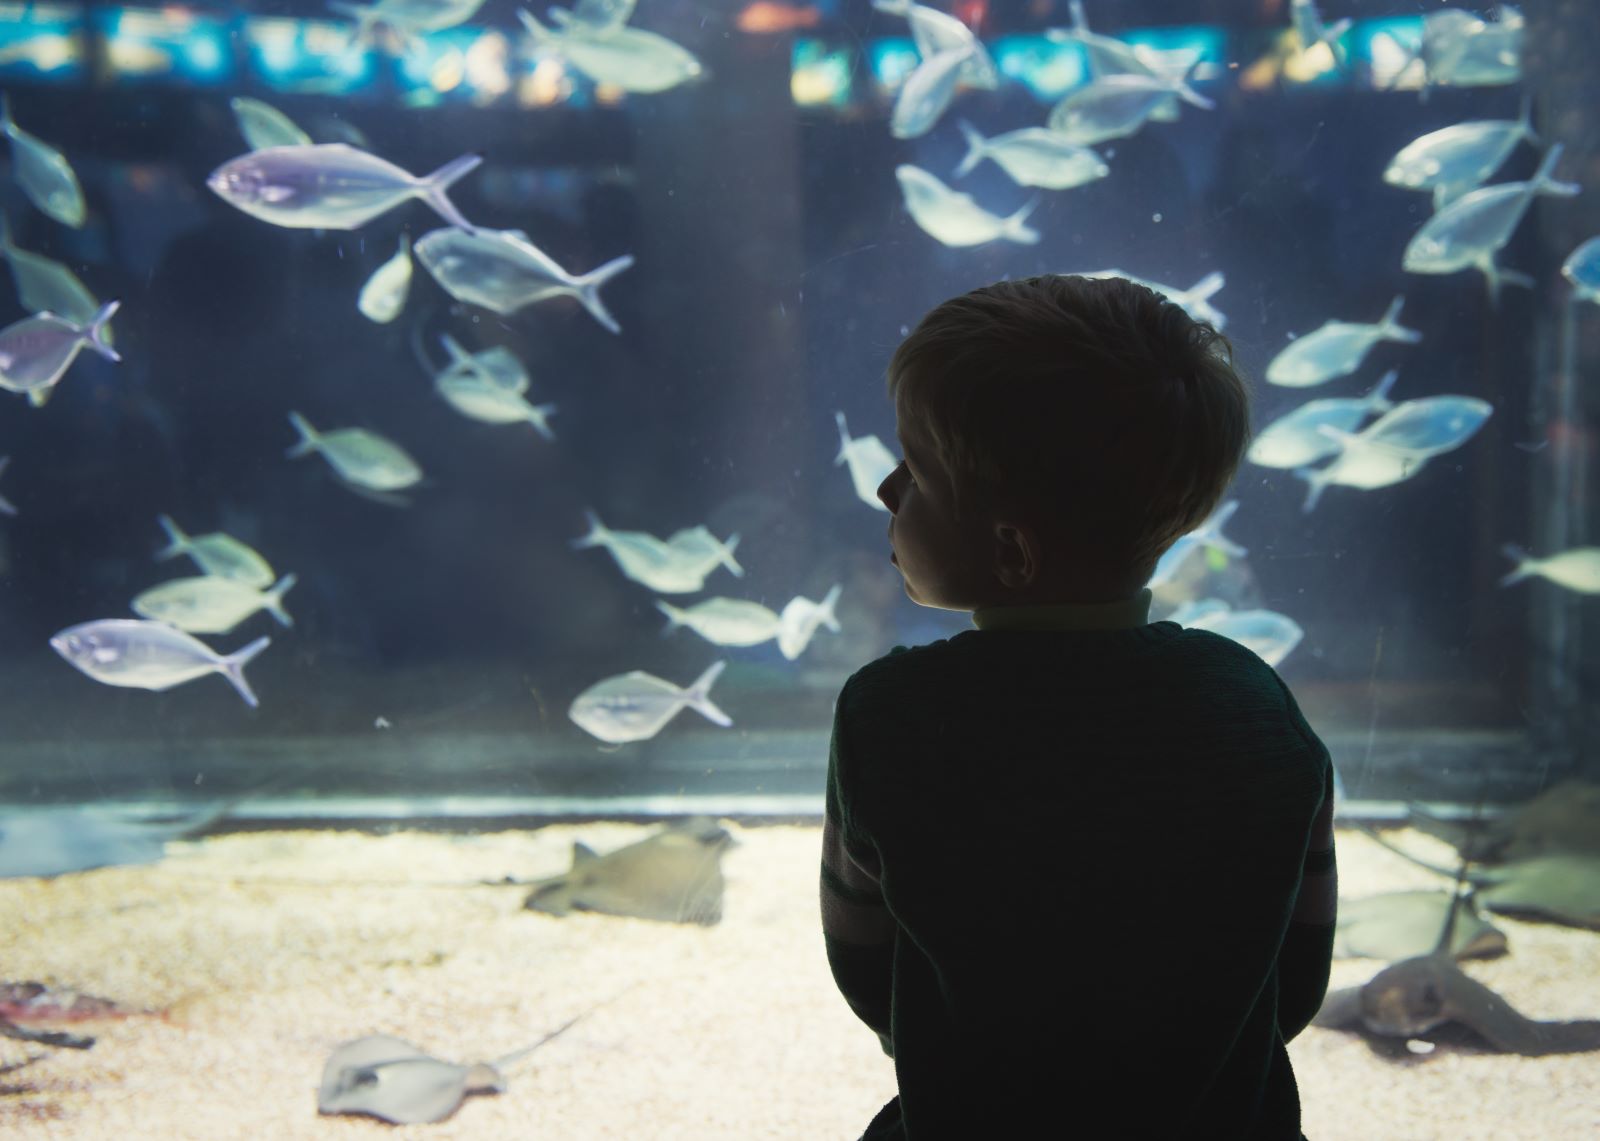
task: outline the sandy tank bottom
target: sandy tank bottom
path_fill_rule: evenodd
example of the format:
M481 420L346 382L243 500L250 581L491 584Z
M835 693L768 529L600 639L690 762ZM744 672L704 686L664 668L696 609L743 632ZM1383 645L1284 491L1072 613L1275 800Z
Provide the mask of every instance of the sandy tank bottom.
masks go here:
M98 1039L90 1051L59 1050L0 1075L0 1133L15 1138L297 1139L371 1137L601 1139L852 1139L894 1088L892 1066L835 992L824 958L815 897L820 830L796 826L744 827L723 861L728 882L724 922L710 929L583 914L560 919L523 911L521 890L478 882L564 871L575 837L604 852L649 833L643 826L600 823L481 835L286 832L225 835L172 846L161 865L0 883L0 980L46 980L162 1013L77 1025ZM1311 1141L1529 1141L1600 1136L1600 1053L1531 1060L1449 1045L1396 1062L1379 1056L1356 1036L1312 1027L1291 1045ZM531 1042L579 1013L576 1025L510 1070L505 1093L473 1096L445 1123L395 1127L363 1117L319 1117L314 1100L324 1060L339 1042L374 1033L394 1034L452 1062L487 1059ZM1600 934L1503 920L1512 954L1466 968L1532 1018L1600 1017ZM1358 834L1340 834L1341 881L1346 896L1439 883ZM1380 964L1354 959L1335 963L1333 985L1362 983ZM23 1062L41 1049L0 1038L0 1067ZM1447 861L1450 850L1422 835L1400 836L1411 849Z

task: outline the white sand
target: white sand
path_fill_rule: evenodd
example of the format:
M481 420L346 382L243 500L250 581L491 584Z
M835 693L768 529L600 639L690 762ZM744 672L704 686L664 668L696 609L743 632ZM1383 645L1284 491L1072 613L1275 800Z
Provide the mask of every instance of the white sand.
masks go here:
M92 1051L51 1051L45 1060L0 1077L0 1132L15 1138L277 1139L343 1137L606 1139L850 1139L893 1092L892 1066L834 991L823 954L815 901L819 831L811 827L745 828L724 862L728 883L725 921L710 929L586 915L559 919L523 911L518 888L425 886L563 871L575 836L603 851L646 834L641 826L597 824L478 836L254 833L176 845L163 865L0 883L0 979L47 979L168 1015L79 1025L99 1039ZM1600 1054L1530 1060L1446 1047L1402 1064L1379 1058L1356 1036L1311 1028L1291 1046L1312 1141L1449 1141L1577 1138L1600 1134ZM395 1128L362 1117L319 1118L314 1095L325 1058L339 1042L371 1033L395 1034L449 1060L480 1060L513 1050L595 1006L579 1023L509 1072L505 1094L473 1097L446 1123ZM1600 934L1504 921L1513 954L1466 968L1533 1018L1600 1016ZM1340 835L1341 878L1348 895L1438 882L1359 836ZM1364 982L1379 964L1336 962L1334 985ZM0 1066L41 1051L0 1039ZM1414 850L1448 854L1428 837L1406 835Z

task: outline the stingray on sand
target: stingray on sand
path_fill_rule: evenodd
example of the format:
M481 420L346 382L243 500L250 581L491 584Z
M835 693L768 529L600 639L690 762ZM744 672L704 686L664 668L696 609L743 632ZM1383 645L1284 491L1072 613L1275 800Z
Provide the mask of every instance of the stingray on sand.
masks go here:
M1364 957L1394 961L1428 954L1437 942L1453 899L1448 891L1396 891L1339 903L1333 953L1338 958ZM1485 920L1471 904L1462 900L1453 930L1451 949L1455 959L1496 957L1507 952L1506 934Z
M600 856L582 842L574 842L572 868L568 872L533 882L524 907L560 917L577 910L665 921L711 925L720 922L725 882L720 863L723 852L735 842L729 833L709 818L698 817L670 826L638 842Z
M1450 821L1438 818L1416 803L1410 806L1410 825L1454 845L1464 858L1486 863L1500 863L1556 855L1584 855L1600 857L1600 784L1576 780L1563 780L1493 821Z

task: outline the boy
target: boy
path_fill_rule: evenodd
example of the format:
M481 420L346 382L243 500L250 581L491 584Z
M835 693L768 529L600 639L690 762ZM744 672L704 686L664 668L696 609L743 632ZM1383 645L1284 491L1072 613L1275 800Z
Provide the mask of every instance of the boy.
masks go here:
M924 606L973 612L976 629L927 646L896 650L852 675L836 703L823 845L822 912L830 967L845 998L895 1060L899 1094L871 1121L865 1139L1123 1138L1287 1141L1300 1137L1298 1096L1284 1045L1310 1021L1327 988L1335 899L1330 759L1276 673L1246 648L1213 633L1148 620L1148 579L1161 552L1210 513L1230 482L1248 438L1248 399L1225 338L1148 289L1121 280L1052 276L994 284L937 306L897 350L887 373L905 459L878 489L891 514L889 544L910 598Z

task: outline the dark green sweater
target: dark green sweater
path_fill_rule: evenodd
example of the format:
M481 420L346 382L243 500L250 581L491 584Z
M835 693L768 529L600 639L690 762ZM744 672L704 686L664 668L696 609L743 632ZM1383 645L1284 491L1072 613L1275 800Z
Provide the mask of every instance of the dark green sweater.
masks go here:
M875 1117L866 1138L956 1139L1077 1136L1125 1138L1281 1141L1300 1137L1298 1096L1284 1044L1307 1024L1325 995L1331 951L1334 889L1329 757L1276 673L1251 652L1224 637L1163 622L1116 630L975 630L923 647L896 650L853 674L839 696L831 749L822 876L823 918L829 961L842 994L894 1057L900 1095Z

